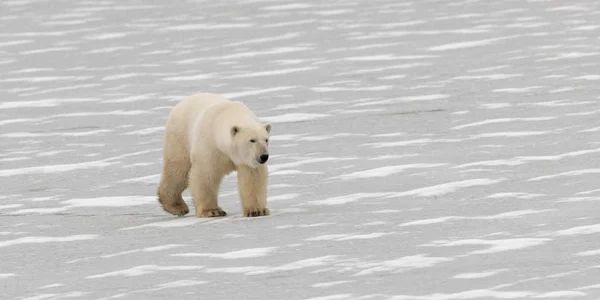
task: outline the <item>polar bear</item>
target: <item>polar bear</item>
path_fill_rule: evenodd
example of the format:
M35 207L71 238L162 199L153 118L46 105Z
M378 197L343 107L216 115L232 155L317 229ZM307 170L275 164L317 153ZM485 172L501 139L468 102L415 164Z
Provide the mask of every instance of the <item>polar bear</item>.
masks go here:
M174 106L168 116L165 131L163 146L163 166L161 179L158 188L158 201L166 212L178 216L183 216L190 212L182 197L182 193L189 185L197 217L217 217L227 215L218 205L218 196L222 179L233 171L237 171L238 186L243 215L249 217L270 215L266 202L268 178L268 169L266 163L269 157L269 139L272 126L269 122L261 122L253 112L241 102L230 100L220 95L207 93L198 93L185 98Z

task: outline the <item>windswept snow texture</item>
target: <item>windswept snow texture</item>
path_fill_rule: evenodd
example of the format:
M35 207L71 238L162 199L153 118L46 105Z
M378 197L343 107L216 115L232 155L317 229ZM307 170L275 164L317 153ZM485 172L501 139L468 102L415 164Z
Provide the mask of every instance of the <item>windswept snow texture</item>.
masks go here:
M340 0L132 1L4 0L0 2L0 288L1 300L48 299L359 299L380 300L513 299L600 299L600 0L403 1L389 0ZM266 121L273 122L269 192L270 217L242 218L234 173L223 182L220 203L229 215L223 218L195 218L189 190L183 194L192 211L183 219L163 213L155 197L161 170L161 146L168 110L183 97L198 92L216 92L246 103Z

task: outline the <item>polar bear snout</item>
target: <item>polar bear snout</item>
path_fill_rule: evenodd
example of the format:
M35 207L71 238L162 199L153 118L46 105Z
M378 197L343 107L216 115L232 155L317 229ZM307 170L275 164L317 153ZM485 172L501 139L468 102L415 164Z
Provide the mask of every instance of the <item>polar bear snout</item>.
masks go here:
M262 156L261 154L258 160L259 163L262 164L266 163L269 157L269 155L267 154L263 154Z

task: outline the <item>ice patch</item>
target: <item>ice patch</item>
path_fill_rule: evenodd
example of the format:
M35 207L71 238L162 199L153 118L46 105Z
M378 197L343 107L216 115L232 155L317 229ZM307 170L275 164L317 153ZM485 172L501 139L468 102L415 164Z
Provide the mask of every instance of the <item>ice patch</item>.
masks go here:
M224 97L231 98L231 99L240 98L248 96L252 96L271 93L274 92L283 91L298 88L295 86L284 86L282 87L276 87L264 89L254 89L247 91L239 92L227 93L223 94Z
M555 291L553 292L541 293L537 295L533 296L533 298L557 298L562 299L566 297L577 297L586 296L587 294L582 292L576 291Z
M352 299L351 297L354 295L350 294L336 294L334 295L324 296L307 298L302 300L337 300Z
M363 226L375 226L384 225L388 224L388 222L380 221L371 221L373 222L369 222L361 224Z
M60 287L64 286L64 284L57 283L55 284L51 284L39 287L39 289L46 289Z
M23 138L46 137L56 136L69 137L92 136L102 135L104 133L112 132L112 130L99 129L101 130L84 131L76 132L63 132L65 133L57 132L36 133L22 132L14 132L0 135L1 137L12 138Z
M581 170L570 171L566 172L560 173L553 175L549 175L541 176L529 179L528 181L538 181L547 179L551 179L561 177L568 177L585 175L590 174L596 174L600 173L600 169L583 169Z
M182 244L168 244L164 245L151 247L148 247L141 249L128 250L128 251L121 252L110 254L108 254L100 256L100 258L110 258L129 254L141 252L154 252L163 251L185 246ZM82 260L86 260L88 259L84 259ZM75 260L78 261L80 260ZM75 261L70 261L73 262Z
M372 137L392 137L401 136L405 135L405 133L401 133L398 132L394 133L390 133L380 134L372 135Z
M593 189L595 190L590 190L576 193L576 195L586 195L595 193L600 192L600 189Z
M184 253L172 254L169 256L186 257L207 257L225 259L237 259L252 258L263 257L273 253L278 247L265 247L263 248L255 248L229 252L223 253Z
M198 285L207 283L206 281L192 280L179 280L177 281L160 284L157 287L160 289L168 288L172 288L185 287Z
M326 106L340 104L343 102L335 101L329 101L315 100L311 100L313 101L308 101L297 103L288 104L284 104L276 106L273 110L279 110L296 109L304 107L321 106Z
M444 94L432 94L428 95L409 96L392 99L383 100L379 101L372 101L361 103L354 104L349 107L360 107L378 105L387 104L391 104L399 102L410 102L429 101L440 100L449 98L451 96Z
M314 7L313 5L302 3L292 3L288 4L274 5L267 6L260 8L261 10L274 11L295 10L301 9L306 9Z
M12 273L0 273L0 279L2 279L12 277L17 275L13 273Z
M69 242L89 240L98 238L99 236L95 234L84 234L80 235L74 235L62 237L33 236L24 237L16 239L10 240L0 241L0 248L5 247L24 244L37 244L46 243Z
M8 204L4 205L0 205L0 210L16 208L18 207L22 207L24 205L22 204Z
M591 132L596 132L600 131L600 127L595 127L587 129L586 129L579 131L580 133Z
M353 9L334 9L330 10L318 11L314 12L315 15L324 16L340 15L345 14L352 13L356 11Z
M17 235L21 235L28 234L28 232L14 232L0 231L0 236Z
M485 39L472 41L452 43L431 47L427 50L432 51L444 51L462 49L475 47L484 46L492 44L496 42L514 38L518 36L507 36L505 37L493 38L489 39Z
M387 75L389 76L384 76L379 78L379 79L384 80L395 80L402 79L407 77L407 75Z
M486 109L499 109L504 108L511 107L514 105L507 103L483 103L485 104L480 104L479 106Z
M476 139L482 138L499 137L520 137L535 136L549 134L553 132L547 131L522 131L520 132L495 132L485 133L474 135L473 135L469 138Z
M117 46L113 47L106 47L93 50L84 52L86 54L96 54L113 53L125 50L130 50L134 49L133 47L123 46ZM120 75L108 76L101 79L103 80L107 80L107 78L113 78L113 80L124 79L142 75L144 74L138 73L128 73L124 74L118 74Z
M204 271L207 273L241 273L247 276L252 275L259 275L273 273L283 271L289 271L321 266L328 265L335 262L336 255L330 255L329 256L325 256L306 259L282 265L276 267L258 266L235 267L223 268L209 268Z
M471 273L461 273L454 276L451 278L460 279L476 279L489 277L494 276L503 272L505 272L509 270L507 269L499 269L497 270L493 270L481 272Z
M425 197L438 196L450 193L462 188L467 188L471 187L491 185L496 184L502 182L506 180L504 177L499 179L473 179L442 184L421 188L399 193L391 193L386 198L398 197L407 196L420 196Z
M523 299L531 297L537 294L532 292L526 291L500 291L479 289L477 290L473 290L449 294L445 294L439 293L421 296L407 296L409 295L395 296L389 300L446 300L469 299Z
M491 124L506 123L520 121L542 121L553 120L557 118L555 117L527 117L523 118L504 118L492 119L461 125L450 128L455 130L484 125Z
M487 216L476 216L472 217L456 216L450 216L428 219L414 221L403 223L399 225L403 227L407 226L424 225L442 223L449 221L456 220L493 220L512 219L519 218L523 216L532 214L543 213L549 211L556 211L556 209L547 209L545 210L522 210L514 211Z
M473 239L468 239L453 241L437 241L430 244L423 245L423 246L442 247L446 247L470 245L485 245L490 247L486 249L468 252L467 255L484 254L488 254L523 249L541 245L552 240L548 238L516 238L514 239L493 240Z
M382 61L401 60L410 60L425 59L436 58L439 56L431 55L417 55L399 56L392 54L382 54L380 55L360 56L343 58L345 59L343 60L357 62L355 61L362 62Z
M156 273L158 271L181 271L200 270L205 268L202 266L168 266L146 265L142 265L127 269L121 270L100 274L84 277L87 279L92 279L112 277L133 277Z
M180 218L176 219L167 221L151 223L146 224L137 226L123 228L119 230L128 230L146 228L170 228L183 227L193 225L198 223L209 222L209 219L197 218Z
M446 163L433 163L429 164L423 163L416 163L418 164L399 165L393 166L389 166L377 168L345 174L329 178L330 179L334 179L338 178L344 180L349 180L371 178L387 177L410 169L417 169L432 168L447 165Z
M240 42L236 42L224 45L226 47L236 47L243 46L247 45L260 44L276 41L287 40L295 38L301 36L301 34L297 32L291 32L293 33L288 33L281 35L269 37L244 40Z
M251 78L257 77L274 76L281 75L300 72L308 71L313 70L318 68L314 67L301 67L299 68L279 69L270 71L254 72L250 72L224 77L226 79L230 79Z
M130 33L121 32L119 33L108 33L93 35L84 36L84 39L91 40L101 40L118 39L126 37L130 35Z
M380 86L358 87L317 87L311 88L311 90L319 93L332 92L346 91L359 92L361 91L366 92L383 91L390 90L394 87L390 85L382 85Z
M321 266L328 265L335 262L335 258L339 256L335 255L327 255L329 256L316 257L297 261L279 266L270 268L264 268L251 271L246 274L251 275L258 275L272 273L282 271L287 271L298 270L308 268Z
M289 113L283 115L268 117L261 117L265 121L275 123L280 123L299 122L319 119L331 116L329 114L307 113Z
M384 209L380 210L373 211L370 213L377 214L386 214L390 213L394 214L395 213L399 213L403 212L402 210L390 209Z
M292 168L307 164L319 163L323 162L332 161L344 161L355 160L358 158L350 157L317 157L313 158L306 158L298 161L286 163L276 164L269 166L269 171L279 171L282 169Z
M89 294L91 293L87 292L73 291L74 292L70 292L59 294L40 294L35 296L24 298L20 298L20 300L38 300L49 299L53 300L58 299L76 298L80 298L85 295Z
M527 93L537 89L543 88L543 86L530 86L532 87L516 88L508 88L496 89L492 90L492 92L503 93Z
M596 52L569 52L567 53L558 53L557 55L550 57L542 59L536 60L539 61L553 61L567 59L575 59L599 55L600 53Z
M0 48L3 47L14 46L19 45L28 44L33 42L33 40L15 40L11 41L6 41L0 42Z
M156 175L152 175L134 178L122 180L118 182L125 183L133 182L140 183L144 183L151 184L158 183L160 179L161 175L162 174L154 174Z
M450 95L444 94L432 94L430 95L423 95L411 96L401 97L400 99L403 101L427 101L445 99L450 97Z
M592 154L600 152L600 148L595 149L583 150L565 153L556 155L540 156L521 156L509 159L496 160L476 162L459 165L453 168L463 168L477 166L512 166L521 165L529 162L538 161L556 161L561 160L565 158L576 157L588 154Z
M169 26L160 30L163 31L188 31L205 30L230 29L237 29L250 28L256 25L255 23L220 23L218 24L195 24L185 25Z
M281 229L298 228L305 228L320 227L332 225L335 225L335 223L329 223L325 222L327 223L314 223L306 225L280 225L275 228Z
M506 198L527 199L531 199L540 197L544 196L544 194L540 194L522 193L495 193L486 197L486 198L497 199Z
M396 234L392 232L373 232L375 233L354 235L348 234L337 234L323 235L311 238L305 239L307 241L321 241L328 240L337 241L358 240L373 239L378 238L389 235Z
M114 99L110 100L105 100L100 103L128 103L133 102L150 100L158 96L156 95L158 94L145 94L141 95L137 95L121 98Z
M453 261L453 258L445 257L432 257L422 254L417 254L419 255L407 256L392 260L375 263L368 263L364 265L367 268L353 275L358 276L371 275L378 272L387 272L398 273L412 269L432 267L438 264L445 262Z
M73 98L71 99L49 99L29 101L17 101L13 102L9 101L0 103L0 109L25 108L53 107L59 106L64 103L79 103L92 102L96 102L99 100L96 98Z
M566 88L561 88L550 90L549 93L559 93L573 91L576 89L573 87L564 87Z
M287 54L297 52L303 52L313 50L313 48L309 47L278 47L267 50L261 51L255 51L253 52L247 51L231 54L221 55L223 56L205 57L199 59L203 61L216 60L228 60L237 59L250 58L260 56L268 56L276 54ZM189 62L190 60L185 61L180 62ZM195 59L191 61L195 61Z
M560 236L567 236L586 235L600 233L600 224L596 224L594 225L588 225L575 227L568 229L558 231L553 235Z
M156 201L156 196L118 196L116 197L102 197L94 198L74 199L61 202L61 203L70 205L68 207L120 207L133 206L152 203Z
M600 201L600 198L596 197L566 197L568 198L564 198L557 201L555 202L562 203L578 202L587 201Z
M353 282L354 281L349 281L345 280L347 281L335 281L319 283L313 284L312 287L317 288L324 288L333 286L342 284L347 283Z
M314 19L305 19L303 20L298 21L294 21L276 22L261 26L261 28L274 28L292 26L315 23L318 20Z
M500 80L513 78L518 77L522 77L525 75L521 73L505 74L500 73L498 74L474 75L469 75L453 77L452 79L461 80L475 80L479 79L494 80ZM491 105L493 109L494 108L501 108L493 105L495 104L493 103L487 103L481 105Z
M154 127L137 130L124 133L122 134L125 135L153 135L157 133L163 132L165 129L165 127L163 126L157 126L159 127Z
M72 208L83 207L122 207L135 206L153 203L156 203L156 196L115 196L111 197L86 198L78 199L73 199L60 202L62 204L66 204L66 206L53 208L25 209L12 212L11 214L36 213L44 214L45 213L54 213L67 210Z
M42 54L46 53L55 52L66 52L78 49L74 47L48 47L50 48L45 48L33 50L23 51L19 52L20 55Z
M434 140L426 138L424 139L417 139L409 140L394 142L388 142L370 143L362 144L366 146L370 146L373 148L381 148L396 147L400 146L417 145L427 144L433 142Z
M272 196L268 198L268 200L269 202L287 200L291 200L296 198L300 196L300 194L291 193L289 194L284 194L276 196Z
M210 79L214 77L214 75L210 74L196 74L198 75L182 76L176 76L163 78L163 81L194 81L194 82L206 79Z
M474 69L475 70L470 70L467 72L472 73L476 73L483 72L494 71L500 69L508 68L510 66L506 65L501 65L497 66L489 67Z
M585 75L583 76L579 76L572 79L576 80L584 80L595 81L600 80L600 75Z
M574 255L581 256L593 256L600 255L600 249L596 249L598 250L594 250L579 252Z
M390 195L392 193L357 193L353 194L334 197L323 200L309 201L308 200L307 205L341 205L350 203L358 201L362 199L369 198L379 198Z
M307 175L312 175L323 174L323 172L306 172L295 170L283 170L281 171L275 171L270 173L271 176L291 175L298 175L302 174Z

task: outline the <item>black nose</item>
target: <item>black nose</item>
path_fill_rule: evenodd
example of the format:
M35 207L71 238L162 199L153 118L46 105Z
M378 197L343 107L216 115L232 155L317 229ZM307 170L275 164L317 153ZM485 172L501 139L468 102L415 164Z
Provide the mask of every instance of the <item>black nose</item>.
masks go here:
M268 160L269 156L268 154L264 154L260 156L260 163L264 163Z

